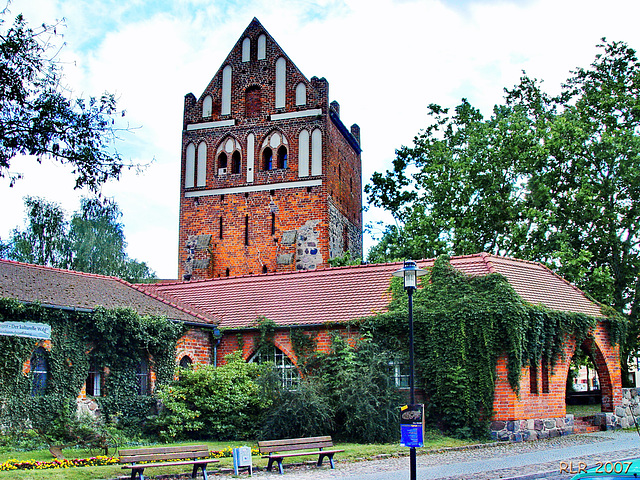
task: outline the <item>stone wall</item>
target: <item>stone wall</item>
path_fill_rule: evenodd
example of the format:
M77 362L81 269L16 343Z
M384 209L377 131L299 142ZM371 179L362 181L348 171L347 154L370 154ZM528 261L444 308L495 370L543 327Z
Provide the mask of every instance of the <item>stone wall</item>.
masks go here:
M494 440L516 442L529 441L549 438L553 438L574 433L574 416L568 413L565 417L557 418L520 420L512 421L493 421L490 426L491 436Z
M614 412L610 413L600 413L595 416L594 424L600 426L601 429L611 430L621 428L634 428L634 415L636 421L640 423L640 388L622 388L622 403L614 408Z

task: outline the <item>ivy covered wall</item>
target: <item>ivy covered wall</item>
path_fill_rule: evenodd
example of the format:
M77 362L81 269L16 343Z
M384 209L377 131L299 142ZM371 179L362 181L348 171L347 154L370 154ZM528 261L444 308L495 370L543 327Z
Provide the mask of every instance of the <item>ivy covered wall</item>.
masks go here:
M146 360L157 384L169 382L174 376L176 343L185 330L182 324L172 322L158 316L141 316L129 309L112 309L97 308L90 312L48 308L33 304L23 304L12 299L0 299L0 321L9 321L46 323L52 327L51 340L44 342L25 338L0 336L0 424L18 429L29 421L45 423L59 416L75 415L75 402L87 378L91 359L104 375L101 396L96 399L107 421L118 421L123 427L136 423L146 416L155 403L153 396L140 394L141 359ZM47 368L46 381L43 391L33 392L34 373L29 367L29 360L35 349L44 344Z
M435 263L429 274L422 278L422 287L414 293L414 319L416 366L419 378L417 385L423 389L428 400L426 406L429 418L442 429L463 436L487 434L489 423L503 406L514 416L536 415L529 402L530 384L523 385L523 375L530 371L539 372L542 363L552 377L562 371L578 346L589 345L609 360L606 367L618 371L617 381L619 386L619 364L610 360L617 357L617 345L626 333L626 320L611 310L604 311L605 318L598 319L577 313L554 311L524 303L502 275L467 276L454 269L446 257L441 257ZM403 291L401 278L392 282L393 298L388 312L363 320L361 333L369 333L384 349L407 353L406 339L408 335L407 296ZM544 385L540 374L535 377L540 380L537 395L543 394L542 387L555 389L552 393L564 397L564 380Z

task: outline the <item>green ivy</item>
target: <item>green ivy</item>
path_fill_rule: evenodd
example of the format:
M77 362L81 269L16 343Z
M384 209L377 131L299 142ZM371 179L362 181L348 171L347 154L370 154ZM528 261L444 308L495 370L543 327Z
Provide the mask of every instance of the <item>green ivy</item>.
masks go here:
M451 267L448 257L439 257L414 294L414 317L415 359L418 378L417 384L423 388L428 399L427 413L431 421L446 431L460 436L486 435L493 412L497 360L503 353L507 355L509 385L518 393L522 368L529 364L538 364L543 359L548 360L552 366L564 355L564 340L572 335L579 346L590 334L598 319L581 314L552 311L542 307L529 305L513 290L506 278L498 274L482 276L468 276ZM371 334L375 342L382 348L395 351L407 352L408 321L407 298L401 279L393 279L390 287L392 294L389 312L362 320L362 332ZM617 344L624 338L626 323L619 315L611 315L609 321L612 341Z
M132 310L96 308L92 313L46 308L36 304L24 304L12 299L0 299L0 321L16 321L42 323L52 326L51 349L47 352L48 374L45 395L37 397L31 397L32 377L23 375L22 369L39 342L19 337L0 337L1 354L0 359L0 423L20 429L41 420L43 430L51 423L45 420L51 415L72 419L76 416L75 401L89 372L89 351L100 366L108 369L102 396L97 399L107 420L120 422L121 426L140 425L156 402L153 396L137 395L136 367L141 357L151 358L158 385L169 382L173 379L176 342L184 332L184 326L161 317L141 316Z

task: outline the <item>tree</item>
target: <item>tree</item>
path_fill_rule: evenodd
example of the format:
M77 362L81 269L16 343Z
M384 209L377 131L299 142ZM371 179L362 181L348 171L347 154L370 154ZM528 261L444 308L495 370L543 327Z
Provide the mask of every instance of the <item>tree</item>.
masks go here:
M69 98L69 92L62 84L62 74L55 57L60 48L54 43L58 38L57 25L43 25L35 29L29 28L22 15L18 15L12 25L7 29L4 18L0 18L0 176L10 176L12 185L21 175L10 170L13 161L20 155L34 155L39 161L46 156L62 163L71 165L76 176L76 188L86 187L95 192L110 178L118 178L125 164L113 147L117 139L116 118L124 112L117 112L115 96L105 93L100 98L80 99ZM8 14L5 8L0 15Z
M429 108L434 121L415 138L413 146L399 149L392 169L384 174L376 173L365 190L372 204L390 210L397 224L387 229L380 246L373 250L374 261L400 257L432 257L440 254L457 255L485 251L543 262L598 300L629 316L631 327L629 342L623 347L622 357L637 348L640 269L640 136L640 66L635 51L622 42L607 43L603 38L599 53L589 68L577 68L562 87L561 93L553 98L543 92L539 82L524 75L518 85L506 92L505 104L494 106L492 117L486 119L465 100L450 117L447 110L434 104Z
M145 263L130 259L125 253L126 243L122 224L120 221L121 213L116 203L112 201L93 198L82 198L80 210L73 215L69 234L73 256L71 264L72 269L85 272L116 276L132 282L153 278L154 275Z
M133 283L155 278L155 274L145 263L129 258L125 251L126 243L122 224L119 220L121 213L116 203L106 199L82 198L80 211L75 212L70 223L66 220L64 212L59 205L36 197L25 197L26 216L26 229L15 228L9 241L0 245L0 254L4 257L18 261L61 268L68 268L89 273L116 276Z
M24 199L27 218L27 225L24 230L14 229L12 233L12 239L3 248L3 254L14 260L29 263L61 268L66 268L69 264L71 257L70 245L66 233L68 224L65 218L65 213L59 205L37 197L28 197Z

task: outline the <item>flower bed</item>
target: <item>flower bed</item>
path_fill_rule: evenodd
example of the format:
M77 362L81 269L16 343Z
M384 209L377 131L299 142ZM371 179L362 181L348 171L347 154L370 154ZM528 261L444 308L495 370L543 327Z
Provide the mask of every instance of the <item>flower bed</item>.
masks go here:
M58 459L50 461L45 461L25 460L21 461L14 459L10 459L0 464L0 471L15 470L49 469L60 468L66 468L90 466L98 466L116 464L120 460L116 457L98 456L94 457L81 459Z

